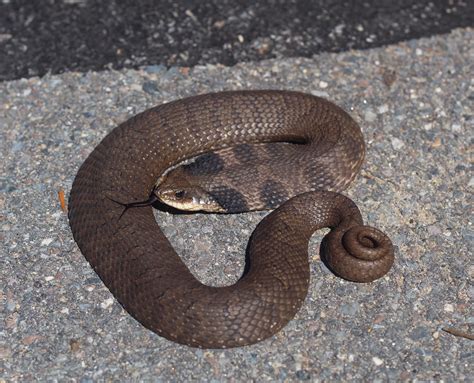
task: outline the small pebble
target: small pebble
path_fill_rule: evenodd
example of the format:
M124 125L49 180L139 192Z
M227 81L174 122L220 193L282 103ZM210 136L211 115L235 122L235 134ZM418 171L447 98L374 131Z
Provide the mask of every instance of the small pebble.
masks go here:
M454 306L451 304L445 304L444 307L444 311L447 312L451 313L454 312Z
M161 64L159 65L152 65L144 67L144 69L147 73L160 74L164 72L166 72L167 69L165 65L161 65Z
M451 124L451 129L453 132L457 132L455 133L461 132L461 125L459 124L454 124L452 126Z
M364 112L364 117L365 121L370 122L372 122L376 120L377 116L377 114L373 112L373 111L369 109L370 110L366 110L365 114Z
M382 365L384 362L384 360L377 357L373 357L372 360L375 365L378 366Z
M430 334L427 328L420 326L418 327L416 327L412 332L411 330L410 337L411 339L416 340L424 338L427 338Z
M298 370L296 373L296 377L300 380L304 381L312 379L311 378L311 374L306 370Z
M323 89L327 88L329 84L328 83L324 81L320 81L319 83L319 87L322 89Z
M392 139L391 137L391 142L392 146L395 150L399 150L403 148L405 146L404 142L399 139L395 137L393 137Z
M355 315L359 310L359 304L356 302L352 302L354 303L350 303L342 305L340 309L340 312L343 314L351 316Z
M442 142L440 137L436 137L434 141L432 142L431 146L434 148L440 148L438 147L442 146Z
M53 238L46 238L41 241L41 246L46 246L50 245L53 241Z
M144 83L142 87L145 92L149 94L154 94L159 93L159 90L156 83L154 82L148 81Z
M113 305L114 301L114 299L112 298L110 298L106 300L101 303L100 306L104 309L106 309Z

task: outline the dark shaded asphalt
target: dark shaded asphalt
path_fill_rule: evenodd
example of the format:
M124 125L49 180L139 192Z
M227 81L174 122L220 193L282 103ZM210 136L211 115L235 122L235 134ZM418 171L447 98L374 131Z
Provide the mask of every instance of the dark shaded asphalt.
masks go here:
M68 70L81 71L128 67L155 64L190 66L207 63L233 65L241 61L258 60L277 57L307 56L326 51L335 52L355 48L369 48L408 39L448 32L454 28L474 25L474 2L469 0L421 0L368 0L363 2L346 0L330 1L271 0L265 1L246 0L178 1L169 0L107 1L68 0L59 1L3 0L0 4L0 80L64 72Z

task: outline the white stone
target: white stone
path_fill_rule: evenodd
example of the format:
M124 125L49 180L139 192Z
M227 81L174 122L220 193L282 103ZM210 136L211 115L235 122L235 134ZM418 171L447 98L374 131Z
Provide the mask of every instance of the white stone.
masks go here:
M53 238L46 238L42 240L41 245L42 246L47 246L53 242Z
M382 365L384 361L382 361L384 360L377 357L373 357L372 360L376 366L378 366Z
M424 130L428 131L432 129L433 125L433 123L429 122L431 123L427 123L423 126Z
M392 147L396 150L398 150L404 147L404 142L399 139L395 137L391 139L391 141Z
M112 298L108 298L110 299L107 299L100 304L101 308L106 309L109 307L114 303L114 299Z
M368 122L372 122L376 120L377 116L372 110L369 109L365 111L364 115L364 119Z
M454 132L460 132L461 130L461 125L459 124L454 124L451 126L451 130Z
M345 25L343 24L339 24L334 28L334 32L338 35L342 35L343 31L345 27Z
M454 312L454 306L451 304L445 304L444 307L444 311L447 312Z
M309 92L311 93L311 94L315 96L325 98L329 98L329 94L327 92L315 90L313 90Z

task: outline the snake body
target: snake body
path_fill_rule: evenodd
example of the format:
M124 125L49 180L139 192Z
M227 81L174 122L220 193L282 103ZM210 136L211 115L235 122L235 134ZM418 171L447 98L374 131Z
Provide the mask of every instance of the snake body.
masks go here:
M134 116L110 132L92 152L79 169L70 193L69 218L74 237L83 254L108 288L127 311L147 328L172 341L197 347L214 348L236 347L255 343L274 334L293 318L305 299L309 285L308 241L314 231L322 227L331 227L320 249L326 264L337 274L352 281L371 281L385 274L393 263L393 250L390 240L380 231L363 225L359 211L352 201L337 193L347 187L357 174L364 157L364 141L359 127L347 113L329 101L299 92L265 90L212 93L188 98L161 105ZM207 185L228 212L279 206L286 199L290 200L269 215L259 224L249 243L247 271L235 285L224 287L203 286L189 271L160 229L149 206L125 210L116 201L132 202L148 199L157 180L172 166L203 153L228 151L237 146L240 154L250 143L262 147L276 167L269 175L262 169L249 179L236 179L220 188L214 184ZM278 142L273 154L269 142ZM257 149L250 157L260 158ZM203 172L193 171L195 177ZM257 185L248 186L250 180Z

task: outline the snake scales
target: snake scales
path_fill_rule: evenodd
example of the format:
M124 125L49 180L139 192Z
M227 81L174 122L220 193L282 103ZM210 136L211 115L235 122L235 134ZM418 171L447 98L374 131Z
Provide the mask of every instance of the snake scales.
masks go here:
M265 90L214 93L187 98L158 106L133 117L116 128L95 148L80 168L72 186L69 203L69 219L74 237L83 254L106 285L125 309L143 325L160 335L174 341L196 347L223 348L252 344L273 335L292 319L304 301L309 284L308 241L314 231L325 226L332 229L321 244L321 253L325 262L337 275L353 281L366 282L382 277L393 264L393 251L391 241L378 230L363 225L360 213L352 201L337 193L347 187L357 174L365 153L363 138L358 126L348 114L329 101L299 92ZM227 173L237 179L226 185L213 184L223 167L201 165L187 170L189 176L203 176L214 202L219 203L223 211L240 211L274 207L289 199L260 223L250 240L246 272L236 284L224 288L202 285L189 271L161 231L150 207L126 209L117 201L125 203L144 200L158 192L154 185L167 169L186 159L212 151L211 162L232 149L238 158L257 161L257 171L249 178L239 169ZM272 171L258 168L259 156L264 156L276 166ZM271 145L267 142L278 142L273 150Z

